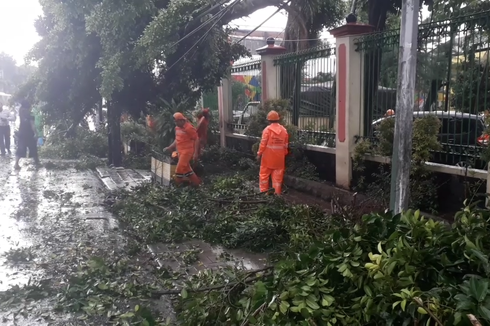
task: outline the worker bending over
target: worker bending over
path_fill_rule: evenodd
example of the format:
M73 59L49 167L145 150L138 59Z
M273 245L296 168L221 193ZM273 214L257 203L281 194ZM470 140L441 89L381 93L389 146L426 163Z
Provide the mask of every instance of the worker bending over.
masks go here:
M257 160L261 160L259 176L260 191L265 192L270 188L269 177L272 176L272 186L275 190L275 195L281 195L283 180L285 169L285 158L289 151L289 137L287 131L283 126L279 124L280 117L276 111L270 111L267 116L267 119L270 124L263 131L259 149L257 155Z
M197 132L199 139L198 158L200 158L203 150L207 144L208 130L209 123L210 119L209 108L205 108L197 115L198 119Z
M195 186L199 185L201 182L200 178L195 174L191 166L191 160L196 160L197 158L199 146L199 139L196 130L192 124L185 118L183 114L178 112L173 115L176 126L175 131L175 141L168 147L164 149L164 152L172 151L176 149L178 153L178 161L175 172L175 183L180 184L187 179Z

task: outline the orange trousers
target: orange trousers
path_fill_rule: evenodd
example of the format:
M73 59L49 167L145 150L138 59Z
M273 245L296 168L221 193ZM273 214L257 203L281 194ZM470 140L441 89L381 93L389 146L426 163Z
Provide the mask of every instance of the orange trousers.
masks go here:
M282 187L285 169L284 168L280 169L271 169L262 165L260 165L259 180L260 192L264 192L270 189L270 185L269 178L272 177L272 186L275 190L275 194L279 195L282 191Z
M187 180L191 182L191 184L198 186L201 182L200 178L195 174L192 168L190 163L193 157L193 153L179 153L179 157L175 172L175 183L180 184Z

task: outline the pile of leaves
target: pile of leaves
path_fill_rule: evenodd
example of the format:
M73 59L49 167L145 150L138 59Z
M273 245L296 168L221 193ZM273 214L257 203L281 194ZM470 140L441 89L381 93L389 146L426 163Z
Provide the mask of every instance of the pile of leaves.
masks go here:
M477 209L474 205L458 213L452 226L424 218L418 211L409 211L400 215L382 214L365 215L359 223L333 220L314 241L292 242L280 261L267 269L256 272L208 272L189 280L179 299L179 319L182 325L433 325L472 325L471 320L476 320L485 325L490 323L489 259L490 247L490 211ZM201 289L211 285L212 289L202 293Z
M137 238L144 243L167 242L176 242L192 239L200 239L213 244L221 244L228 248L243 248L258 252L273 250L290 241L293 231L298 228L307 233L316 229L318 225L307 227L305 223L326 223L326 218L321 210L301 205L288 205L283 199L258 193L258 189L247 185L247 178L241 175L219 176L198 189L182 188L163 188L146 183L130 192L122 192L117 195L117 200L111 209L120 217L122 222L129 226Z
M64 132L55 131L48 136L44 145L40 149L39 155L43 158L54 159L79 159L85 157L89 157L106 158L108 151L108 145L107 134L105 130L93 131L83 127L78 127L76 136L72 137L66 137Z

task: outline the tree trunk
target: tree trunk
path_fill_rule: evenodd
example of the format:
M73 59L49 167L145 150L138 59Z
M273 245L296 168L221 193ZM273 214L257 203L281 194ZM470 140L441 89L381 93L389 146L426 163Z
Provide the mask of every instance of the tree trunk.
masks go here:
M85 117L86 115L91 109L87 108L86 108L75 116L73 120L73 122L68 129L65 134L65 137L70 138L72 138L76 136L76 130L77 128Z
M121 112L120 107L109 102L107 103L108 121L108 143L109 147L108 158L108 165L111 165L115 167L118 167L122 165L122 155L121 148L122 146L120 130L120 122Z

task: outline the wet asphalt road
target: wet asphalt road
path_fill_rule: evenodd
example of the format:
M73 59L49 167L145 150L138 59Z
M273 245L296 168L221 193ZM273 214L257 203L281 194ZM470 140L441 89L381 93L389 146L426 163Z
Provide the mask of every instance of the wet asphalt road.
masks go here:
M110 216L102 206L103 194L100 182L91 171L80 172L73 169L59 170L36 169L28 159L21 162L22 169L18 171L13 169L14 159L7 157L0 157L0 291L4 291L16 285L22 286L35 279L43 277L46 271L54 272L59 265L67 262L61 258L67 256L66 251L84 241L90 241L94 239L107 239L109 228L114 227L110 222ZM1 314L1 325L48 325L41 318L14 318L15 310ZM106 218L102 219L86 220L87 216ZM118 242L117 237L111 236L110 242Z
M117 225L111 215L103 207L104 194L102 184L92 171L77 171L73 169L35 169L29 159L21 162L22 169L19 171L13 170L14 158L0 157L0 291L4 291L16 285L22 286L28 283L30 279L36 279L70 273L70 268L76 268L78 256L72 254L78 246L93 247L94 254L101 254L98 248L108 251L120 248L123 237L116 231ZM59 320L65 317L55 316L50 317L58 322L49 323L35 314L20 318L15 316L19 311L0 312L0 325L78 325L79 323L68 323L72 316L67 316L66 323Z

